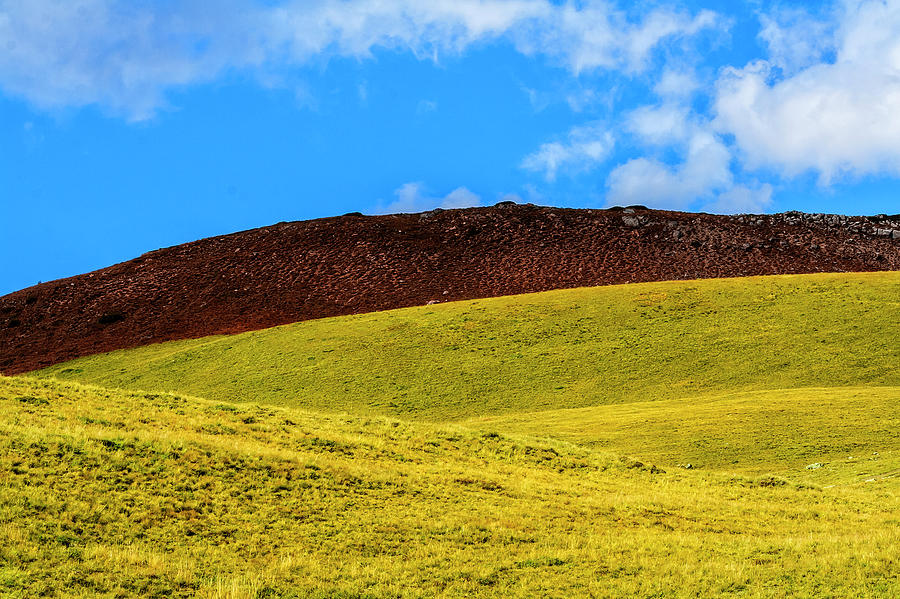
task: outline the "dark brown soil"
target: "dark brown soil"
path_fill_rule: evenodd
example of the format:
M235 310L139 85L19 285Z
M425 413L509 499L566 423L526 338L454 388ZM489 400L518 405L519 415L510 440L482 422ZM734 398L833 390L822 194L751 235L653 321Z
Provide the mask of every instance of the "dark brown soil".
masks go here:
M353 215L309 221L285 223L153 251L133 260L87 274L38 285L0 298L0 371L12 375L90 354L169 340L239 332L308 319L448 301L566 288L631 282L791 273L900 270L900 216L852 217L790 213L761 216L721 216L632 209L583 210L502 204L493 207L374 217Z

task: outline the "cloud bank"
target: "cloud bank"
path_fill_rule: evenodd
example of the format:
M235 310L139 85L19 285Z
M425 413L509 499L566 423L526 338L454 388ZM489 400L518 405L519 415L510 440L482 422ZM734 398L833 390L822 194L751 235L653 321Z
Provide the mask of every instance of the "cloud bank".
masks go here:
M608 204L642 203L662 208L682 209L696 207L715 212L751 212L768 210L773 204L773 184L757 182L758 175L786 181L809 172L817 176L820 185L873 175L900 176L900 40L900 0L846 0L816 18L800 10L779 10L760 16L759 40L768 48L768 56L739 68L727 67L705 93L711 106L708 114L698 113L687 100L698 88L692 75L666 70L655 89L661 103L642 107L625 115L623 128L649 155L633 158L612 169L606 181ZM661 149L676 153L681 162L655 158Z
M703 57L689 52L674 61L669 49L705 31L727 31L730 19L712 11L682 9L655 3L641 10L615 0L279 0L219 0L214 11L202 0L135 2L127 0L0 0L0 90L42 109L94 106L132 120L150 119L165 107L174 91L239 74L266 84L288 73L341 56L369 61L379 49L404 52L435 63L496 42L560 68L579 92L566 97L573 114L589 111L612 94L592 88L590 77L612 72L645 87L653 103L624 113L617 105L599 125L596 112L536 148L524 148L520 167L554 185L561 177L599 176L609 204L638 203L673 208L702 207L717 210L769 208L777 183L812 173L821 186L871 176L900 177L900 0L838 0L816 8L777 8L758 14L758 39L764 54L754 61L702 71ZM475 204L479 198L463 187L444 197L428 197L416 183L399 189L393 205L411 207ZM359 88L360 101L365 102L367 90Z
M214 11L202 0L135 2L123 0L0 0L0 88L43 108L97 105L136 120L147 119L166 104L166 92L185 86L212 81L231 71L251 73L263 79L278 71L301 67L313 60L339 56L367 59L377 47L411 52L422 58L437 60L443 54L460 54L475 44L502 39L525 55L543 55L576 73L598 69L640 72L660 41L692 35L716 24L716 16L707 10L694 15L666 8L652 9L636 22L609 1L552 3L547 0L293 0L262 4L247 0L219 0Z
M784 25L768 20L761 36L769 43L771 55L768 60L756 61L737 69L729 69L718 82L715 97L716 126L720 131L734 136L736 146L749 169L773 168L789 178L808 171L816 172L824 185L843 175L856 176L875 174L900 175L900 4L898 0L878 1L845 1L832 24L811 23L806 17ZM829 48L835 48L834 61L822 61ZM821 37L825 31L833 31L832 37Z

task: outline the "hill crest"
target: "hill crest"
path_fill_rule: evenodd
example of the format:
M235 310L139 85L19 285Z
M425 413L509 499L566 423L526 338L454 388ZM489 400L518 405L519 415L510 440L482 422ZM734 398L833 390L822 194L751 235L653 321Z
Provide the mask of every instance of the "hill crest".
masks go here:
M852 217L792 212L779 214L726 216L650 210L640 207L600 210L555 208L503 203L492 207L381 216L352 215L286 223L206 239L149 252L137 258L93 272L41 284L0 298L0 372L13 375L82 356L157 342L252 330L303 320L457 300L620 283L799 273L900 270L900 216Z

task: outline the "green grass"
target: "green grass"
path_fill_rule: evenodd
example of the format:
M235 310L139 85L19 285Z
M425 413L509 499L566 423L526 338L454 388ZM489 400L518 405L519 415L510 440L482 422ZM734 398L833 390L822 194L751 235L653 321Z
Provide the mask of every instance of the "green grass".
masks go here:
M277 406L205 400L168 394L127 392L21 377L0 379L0 595L12 597L466 597L603 596L892 597L900 594L900 566L895 549L900 541L900 481L892 477L861 484L851 478L822 486L770 476L725 474L706 469L652 468L595 446L488 432L463 426L405 422L382 417L328 415ZM781 406L813 401L824 409L849 407L866 449L879 436L879 422L889 426L896 389L871 390L872 411L866 422L864 389L840 395L778 396ZM694 403L700 430L711 421L701 411L717 405L752 416L751 394ZM810 405L795 442L819 443L815 412ZM781 458L760 448L741 451L775 463ZM650 427L659 431L667 408L662 402ZM625 430L644 416L622 413ZM835 436L855 438L850 426L836 429ZM591 413L585 422L603 426L606 419ZM616 431L592 429L593 440ZM556 414L553 421L573 422L578 418ZM882 443L897 449L896 432ZM776 434L773 443L791 446ZM774 426L788 417L772 416ZM833 438L822 446L840 447Z
M711 393L815 387L900 386L900 272L766 277L611 286L462 302L306 322L243 334L161 344L84 358L37 372L36 376L75 380L111 387L178 392L219 400L256 402L326 411L438 421L556 409L677 399Z
M305 322L241 335L174 342L83 358L23 377L0 378L0 596L412 597L531 596L778 597L900 597L900 321L900 272L769 277L627 285L507 297Z
M900 475L900 387L832 389L816 388L745 392L669 400L476 418L465 421L466 426L509 432L553 437L654 462L664 467L686 466L754 475L769 473L812 484L866 484L869 479ZM807 465L822 463L822 468L807 470Z

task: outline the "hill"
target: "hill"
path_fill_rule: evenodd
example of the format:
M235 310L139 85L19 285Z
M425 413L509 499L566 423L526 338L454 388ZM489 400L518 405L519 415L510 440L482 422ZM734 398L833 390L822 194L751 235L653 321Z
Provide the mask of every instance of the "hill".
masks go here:
M663 470L609 452L523 436L508 436L459 426L410 423L389 419L315 414L291 408L217 402L169 394L134 393L34 379L0 378L0 594L16 597L51 596L281 597L572 596L896 596L900 587L895 562L899 540L897 478L883 477L868 483L804 484L772 476L744 476L697 470ZM868 431L879 426L876 415L856 423Z
M440 302L618 283L793 273L900 270L900 216L854 217L800 214L717 216L636 209L579 210L503 204L494 207L370 217L355 215L301 222L284 223L154 251L135 259L91 273L42 284L0 298L0 371L8 374L24 372L82 356L157 342L254 330L297 321Z
M318 410L441 421L493 415L664 400L748 391L819 387L900 386L900 273L796 275L608 286L459 302L302 322L238 335L178 341L87 357L39 371L36 375L146 391L174 391L222 401L245 401Z

